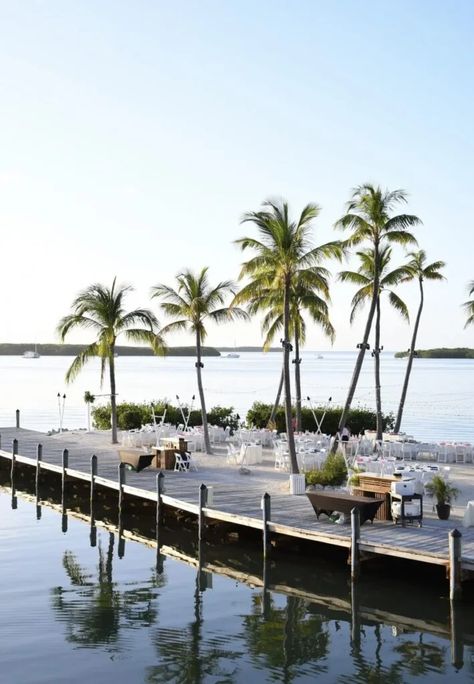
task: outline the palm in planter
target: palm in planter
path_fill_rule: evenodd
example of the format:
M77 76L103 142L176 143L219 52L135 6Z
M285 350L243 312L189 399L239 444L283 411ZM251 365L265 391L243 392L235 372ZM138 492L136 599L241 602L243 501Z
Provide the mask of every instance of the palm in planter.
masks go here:
M439 475L435 475L430 482L425 485L425 489L428 494L436 498L437 502L436 507L439 519L447 520L450 514L451 502L455 500L459 494L459 489L452 485Z

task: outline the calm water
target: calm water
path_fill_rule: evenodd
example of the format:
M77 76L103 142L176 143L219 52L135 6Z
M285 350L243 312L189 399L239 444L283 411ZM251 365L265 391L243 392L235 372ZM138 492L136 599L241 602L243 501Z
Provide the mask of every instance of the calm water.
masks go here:
M42 430L57 429L59 423L57 393L66 393L64 426L71 428L86 427L87 419L83 396L85 389L100 395L98 362L91 363L71 386L65 387L64 374L73 359L65 357L45 357L35 360L0 356L0 374L2 389L0 404L0 424L13 425L15 408L22 409L22 426ZM420 439L450 439L474 441L474 360L439 360L417 359L414 364L402 429ZM240 358L211 357L205 359L204 383L209 405L233 405L242 418L255 400L270 401L274 399L279 378L281 358L279 353L241 353ZM195 377L194 358L117 357L117 388L119 400L142 401L164 398L174 401L177 393L185 404L197 393ZM310 396L314 403L324 403L330 395L336 404L344 401L353 370L355 354L348 352L323 352L320 360L315 352L304 352L302 368L303 396ZM382 359L383 411L396 411L399 399L406 361L393 358L393 353L385 352ZM354 403L374 408L373 360L367 355ZM102 393L109 391L105 383Z
M474 623L471 610L458 615L458 663L453 666L449 630L449 606L439 590L426 588L406 576L403 584L366 574L352 600L345 567L317 560L317 569L297 564L270 569L270 580L282 590L264 592L218 574L203 573L199 587L197 570L183 562L165 559L162 573L156 571L156 552L142 544L127 541L123 557L118 557L118 543L113 534L99 528L96 547L89 546L89 526L69 516L67 534L61 533L61 516L43 505L41 520L36 520L35 506L18 496L18 509L10 509L10 495L0 492L0 604L3 612L0 627L1 681L10 684L157 682L201 683L276 682L398 683L405 682L474 682ZM228 553L242 572L257 573L253 554L229 548ZM312 600L285 593L283 576L292 577L292 587L312 594ZM426 630L413 629L413 619L426 620Z

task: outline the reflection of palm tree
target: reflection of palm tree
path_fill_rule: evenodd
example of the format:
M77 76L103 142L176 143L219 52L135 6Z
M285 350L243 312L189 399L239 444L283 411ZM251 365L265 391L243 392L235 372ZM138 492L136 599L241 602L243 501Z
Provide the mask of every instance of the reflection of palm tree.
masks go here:
M150 668L147 677L147 682L167 682L171 681L177 684L199 684L211 677L220 683L224 684L234 682L235 671L226 671L223 667L241 656L240 652L224 647L221 638L217 635L209 638L203 636L202 594L199 589L199 571L196 578L194 597L194 619L187 630L177 629L159 629L156 635L156 647L162 661L160 665Z
M113 580L113 559L115 538L113 533L109 533L108 549L104 552L100 539L98 544L99 560L97 571L97 581L87 570L82 567L73 553L66 550L63 559L63 565L72 586L68 589L59 587L53 591L53 606L61 620L67 627L67 641L86 646L94 646L98 644L114 644L116 650L120 650L119 639L120 629L124 627L134 627L136 622L151 624L156 621L156 609L153 604L156 597L155 587L165 582L162 578L153 582L153 589L140 587L125 591L118 590Z
M244 629L249 653L253 660L257 660L263 657L267 668L282 670L282 681L291 682L297 676L298 672L294 670L295 666L311 663L313 672L317 670L323 672L327 669L321 664L315 668L315 663L327 657L329 646L329 632L324 628L322 618L318 615L308 614L308 603L295 597L287 597L287 603L286 610L277 608L272 604L266 612L265 618L261 615L259 604L261 597L254 597L254 609L252 614L244 618Z
M433 643L425 643L423 640L423 633L418 634L418 641L404 641L402 644L395 646L394 650L403 656L402 663L412 675L417 676L425 674L429 672L440 673L445 671L445 649Z

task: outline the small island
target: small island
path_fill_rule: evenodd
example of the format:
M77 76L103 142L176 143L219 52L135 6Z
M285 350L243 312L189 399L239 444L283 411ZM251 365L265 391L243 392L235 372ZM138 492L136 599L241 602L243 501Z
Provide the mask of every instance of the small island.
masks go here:
M35 349L39 356L76 356L84 349L86 345L76 344L44 344L24 343L0 343L0 355L11 356L21 356L30 350ZM154 352L149 347L125 346L117 345L115 353L119 356L155 356ZM196 356L196 350L194 346L181 346L179 347L169 347L166 352L166 356ZM220 352L216 349L212 347L203 347L201 352L203 356L221 356Z
M474 349L466 348L433 348L435 349L421 350L416 350L414 355L418 358L445 359L474 359ZM409 355L409 351L395 352L395 358L404 358Z

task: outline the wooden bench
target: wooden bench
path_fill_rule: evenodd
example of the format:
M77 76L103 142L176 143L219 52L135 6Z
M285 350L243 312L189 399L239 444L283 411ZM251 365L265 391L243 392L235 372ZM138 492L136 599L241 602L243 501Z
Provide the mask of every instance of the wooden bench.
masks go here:
M360 524L362 524L367 520L373 521L378 509L382 505L382 500L371 497L360 496L356 496L343 492L326 492L322 490L314 492L306 492L318 519L320 514L325 513L328 517L335 511L343 512L346 515L350 515L352 509L355 508L359 509L360 517Z

